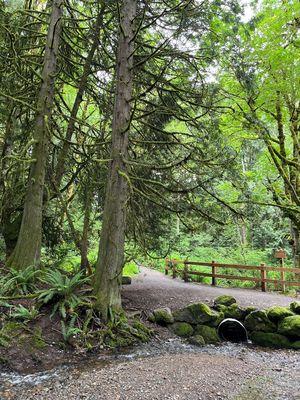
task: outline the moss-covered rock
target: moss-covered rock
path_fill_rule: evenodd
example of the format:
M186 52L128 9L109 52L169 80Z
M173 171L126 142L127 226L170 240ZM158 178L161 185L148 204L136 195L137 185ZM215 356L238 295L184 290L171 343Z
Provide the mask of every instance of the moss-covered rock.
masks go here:
M291 303L290 306L291 311L297 314L300 314L300 301L295 301Z
M195 335L199 335L202 336L206 344L214 344L219 342L220 340L216 329L205 325L197 325L195 329Z
M264 347L277 348L292 348L292 345L288 338L280 334L276 333L257 332L253 332L250 337L253 343Z
M214 299L214 306L217 307L220 305L226 306L230 306L235 303L236 303L236 299L232 296L228 295L221 295Z
M240 321L243 321L247 315L244 309L243 308L238 306L239 305L235 303L229 306L219 305L218 307L219 311L223 313L225 318L231 318L236 319Z
M269 332L275 332L276 330L276 325L268 319L267 313L263 310L258 310L250 313L245 319L245 325L246 329L250 331Z
M290 316L285 318L279 323L278 328L278 332L289 337L299 338L300 340L300 315L293 315L295 316Z
M196 335L189 338L189 343L193 345L200 346L201 346L205 345L205 341L203 337L200 335Z
M174 318L170 309L168 308L158 308L153 311L153 314L155 322L160 325L166 326L166 325L174 323Z
M245 316L249 315L250 313L254 311L258 311L258 308L255 306L248 306L244 308L245 314Z
M280 306L273 306L266 311L268 317L271 321L276 323L285 318L285 317L292 316L294 315L292 311L289 308Z
M180 322L185 322L191 324L205 324L213 326L217 326L221 321L223 319L223 315L211 309L210 307L203 303L195 303L183 308L183 309L174 312L173 314L175 321Z
M293 342L292 343L292 348L296 350L300 350L300 340Z
M178 336L183 337L189 337L193 335L194 331L193 327L188 323L184 322L175 322L174 324L170 325L171 330Z

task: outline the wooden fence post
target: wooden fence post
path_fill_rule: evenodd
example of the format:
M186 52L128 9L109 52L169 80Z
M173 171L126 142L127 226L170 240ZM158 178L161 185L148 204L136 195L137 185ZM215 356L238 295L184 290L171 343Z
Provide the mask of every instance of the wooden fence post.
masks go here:
M265 264L263 263L262 262L260 266L261 274L261 288L263 292L266 292L267 290L267 285L265 281L264 281L267 277L266 269L265 268Z
M215 264L215 261L212 261L212 281L211 285L214 286L216 286L216 278L215 276L216 272L216 268L214 264Z
M187 260L185 260L184 263L183 278L184 282L188 282L188 269Z
M282 284L281 282L282 291L285 292L286 288L284 281L285 281L285 271L283 270L284 266L284 258L281 258L280 261L280 273Z
M165 275L168 275L169 267L169 261L167 257L165 260Z

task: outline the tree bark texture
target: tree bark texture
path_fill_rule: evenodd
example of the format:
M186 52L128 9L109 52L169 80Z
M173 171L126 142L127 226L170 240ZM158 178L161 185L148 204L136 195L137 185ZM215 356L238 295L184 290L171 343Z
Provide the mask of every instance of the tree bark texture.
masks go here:
M123 0L120 9L120 27L116 71L116 88L112 127L111 163L109 169L104 208L98 258L96 265L94 287L97 298L96 304L103 320L107 320L111 314L121 310L121 296L120 292L124 254L126 219L126 210L129 193L128 189L127 166L123 159L127 159L128 149L128 140L131 118L131 100L133 92L133 75L134 29L134 21L136 13L136 0Z
M34 127L34 142L32 154L32 161L26 193L22 221L16 246L7 263L11 266L18 269L26 268L31 265L39 265L41 248L42 232L43 200L46 167L46 163L48 155L50 120L54 97L55 76L57 64L59 46L61 34L63 6L63 0L53 0L45 49L44 60L42 74L42 82L37 101L37 108Z
M87 190L86 197L84 207L85 208L84 213L84 218L80 249L81 257L81 269L87 273L89 276L92 272L88 257L89 241L90 226L91 222L92 200L92 192L90 191L88 187Z
M296 268L300 268L300 227L292 226L292 247L293 251L294 265Z

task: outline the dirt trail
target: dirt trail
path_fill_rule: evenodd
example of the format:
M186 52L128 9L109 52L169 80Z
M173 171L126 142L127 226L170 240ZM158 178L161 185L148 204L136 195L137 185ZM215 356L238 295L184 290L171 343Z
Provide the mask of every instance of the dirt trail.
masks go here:
M285 306L296 299L294 298L274 293L265 293L257 290L233 288L212 287L208 285L193 283L186 283L179 279L174 279L157 271L143 267L140 267L141 273L133 279L131 285L123 287L123 298L124 306L130 308L130 307L142 309L146 311L150 311L157 307L167 306L173 309L184 306L191 302L201 301L212 303L213 299L220 295L227 294L234 296L239 304L243 306L254 305L260 308L269 307L273 305L280 305Z

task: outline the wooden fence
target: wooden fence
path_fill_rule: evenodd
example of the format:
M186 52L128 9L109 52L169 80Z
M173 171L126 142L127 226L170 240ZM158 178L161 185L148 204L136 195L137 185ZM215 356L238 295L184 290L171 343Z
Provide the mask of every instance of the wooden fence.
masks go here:
M220 278L231 280L249 281L251 282L260 283L261 289L262 291L266 292L268 283L274 284L278 288L279 284L284 292L287 286L291 286L300 287L300 281L294 281L286 280L285 277L286 272L296 275L300 275L300 268L292 268L281 266L277 267L271 266L267 266L263 263L259 266L248 265L230 264L218 263L214 261L210 262L200 262L184 260L166 259L165 262L165 272L167 276L170 270L174 279L177 275L181 275L183 280L187 282L190 276L211 277L211 286L217 286L217 279ZM218 268L243 270L260 271L260 277L256 277L222 274L217 272ZM192 270L190 266L200 266L211 267L211 273L194 270ZM280 272L280 279L272 279L268 278L268 271L273 271ZM183 265L183 269L176 266Z

